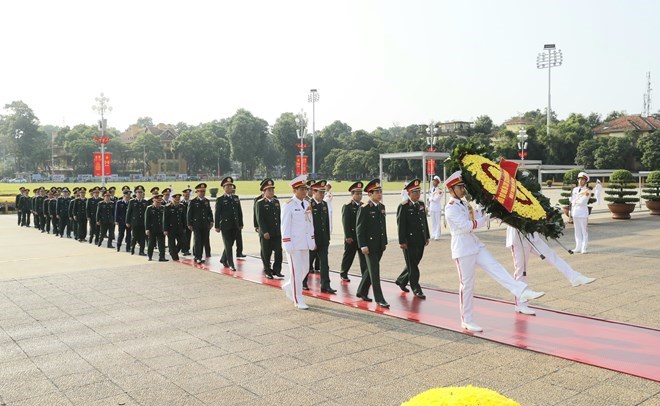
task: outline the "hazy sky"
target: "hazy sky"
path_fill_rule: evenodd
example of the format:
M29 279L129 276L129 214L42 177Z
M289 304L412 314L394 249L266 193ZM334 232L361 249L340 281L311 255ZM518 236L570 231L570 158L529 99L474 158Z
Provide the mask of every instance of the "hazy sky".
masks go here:
M660 54L658 50L660 5L658 1L493 0L473 1L340 1L245 1L92 1L20 1L0 2L0 105L21 99L34 109L42 124L69 125L95 122L97 118L91 107L100 92L107 94L114 109L108 117L109 125L122 130L141 116L150 116L156 122L195 124L232 115L239 108L245 108L273 124L281 112L306 110L311 119L308 89L317 88L321 97L316 110L317 129L339 118L356 129L372 130L379 126L422 124L432 120L470 120L487 113L497 124L523 111L547 106L547 71L536 69L536 57L546 43L555 43L564 53L564 65L553 70L553 108L562 119L571 112L604 114L615 109L637 114L641 111L646 72L650 70L652 82L660 83ZM657 92L653 111L660 109L660 96Z

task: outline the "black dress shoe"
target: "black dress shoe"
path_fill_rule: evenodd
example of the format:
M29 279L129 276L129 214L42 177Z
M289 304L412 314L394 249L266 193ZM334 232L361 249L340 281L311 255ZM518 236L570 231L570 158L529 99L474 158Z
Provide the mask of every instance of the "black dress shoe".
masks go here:
M235 267L233 266L231 266L229 267L230 271L235 272L237 271Z
M309 287L305 284L302 286L302 290L309 291Z
M405 286L407 285L403 285L398 282L395 282L400 288L403 292L407 292L411 291Z
M246 255L241 253L240 256L237 252L236 257L239 258L246 258Z
M162 262L168 262L169 260L165 258L159 258L159 260L157 261Z
M346 276L341 276L341 280L345 282L350 282L350 279Z
M376 302L378 306L385 308L389 308L390 306L387 302L383 301L379 302Z
M367 302L372 302L372 299L370 298L366 295L357 294L356 296L361 299Z
M335 294L337 291L331 288L322 288L321 291L322 293Z
M413 293L415 294L414 295L418 298L422 299L426 299L426 297L423 293L422 291L417 291Z
M147 254L143 252L139 252L139 254L137 255L143 256L147 256Z
M221 261L221 264L224 266L222 267L229 268L229 266L227 262L225 261Z
M272 272L273 271L267 270L264 271L264 272L266 276L267 279L274 279Z
M149 256L148 261L152 261L152 258L150 257Z
M280 278L284 278L285 276L280 272L275 272L277 273L273 273L273 276Z

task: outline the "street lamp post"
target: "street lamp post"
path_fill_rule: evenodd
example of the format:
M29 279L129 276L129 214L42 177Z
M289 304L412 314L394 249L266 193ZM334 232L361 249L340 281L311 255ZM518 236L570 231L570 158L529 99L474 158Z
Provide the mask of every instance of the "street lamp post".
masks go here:
M299 149L300 156L299 167L299 174L301 175L305 173L304 168L304 149L306 148L306 144L304 143L304 139L307 134L307 120L306 115L302 110L295 119L297 127L296 130L297 137L300 139L297 145Z
M314 177L316 177L315 154L315 103L319 101L319 94L317 89L311 89L308 98L308 102L311 102L313 107L312 128L312 173Z
M16 152L17 150L16 159L16 164L17 178L20 171L20 145L19 141L22 136L24 135L24 131L20 129L15 129L15 133L14 136L16 140L16 148L17 146Z
M555 48L555 44L544 44L544 52L537 54L537 69L548 69L548 95L547 118L547 134L549 137L550 131L551 109L551 68L561 66L563 61L562 51Z
M427 136L426 139L428 147L427 150L429 152L436 152L435 144L437 139L438 130L436 121L431 121L429 125L426 129ZM434 172L435 164L434 160L429 160L427 175L431 176L435 174Z
M102 186L105 186L106 182L105 181L105 145L109 142L109 137L105 136L105 131L107 128L107 121L104 117L106 111L108 112L112 111L112 107L109 104L109 98L105 97L103 93L101 93L100 96L95 98L96 104L92 106L92 109L101 115L101 120L99 120L99 129L101 132L101 138L94 136L94 141L101 145L101 178Z
M519 151L518 154L521 160L524 160L526 155L527 155L526 151L528 144L527 142L528 136L525 129L521 128L519 131L518 138L519 142L518 143L518 147Z

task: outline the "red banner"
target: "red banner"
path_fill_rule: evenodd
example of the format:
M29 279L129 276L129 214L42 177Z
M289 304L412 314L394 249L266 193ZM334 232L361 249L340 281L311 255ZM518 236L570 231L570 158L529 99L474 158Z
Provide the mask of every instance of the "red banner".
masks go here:
M102 176L101 162L102 162L101 156L101 152L94 152L94 168L93 176ZM112 153L108 152L105 152L103 157L105 161L104 170L104 176L111 176L111 171Z
M501 169L501 173L499 181L497 190L495 196L496 200L509 212L511 213L515 202L517 190L517 182L515 178L511 176L511 174L504 169Z
M427 160L427 175L435 175L435 160Z
M307 167L307 156L303 156L302 159L302 166L301 163L301 156L297 154L296 159L296 175L298 176L309 173L308 172Z

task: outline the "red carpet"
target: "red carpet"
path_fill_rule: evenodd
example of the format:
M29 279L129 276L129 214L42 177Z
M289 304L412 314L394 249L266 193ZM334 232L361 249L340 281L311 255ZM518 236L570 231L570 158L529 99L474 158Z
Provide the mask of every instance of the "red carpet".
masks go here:
M339 291L334 295L320 293L318 274L310 275L310 291L305 291L305 295L424 324L476 336L496 342L620 372L660 382L660 330L555 311L535 308L537 316L528 316L515 313L511 303L491 299L475 297L475 318L485 331L481 333L466 333L460 326L457 294L430 288L424 288L427 300L416 299L411 293L404 293L391 281L382 281L384 296L391 306L390 309L381 309L373 303L367 303L354 296L360 280L360 276L350 275L351 283L342 283L337 273L331 272L332 286ZM275 279L269 280L263 275L261 261L252 257L237 262L237 272L232 272L221 265L218 257L211 257L202 265L196 265L190 260L180 261L184 264L261 284L279 288L283 281ZM282 272L286 273L286 263Z

